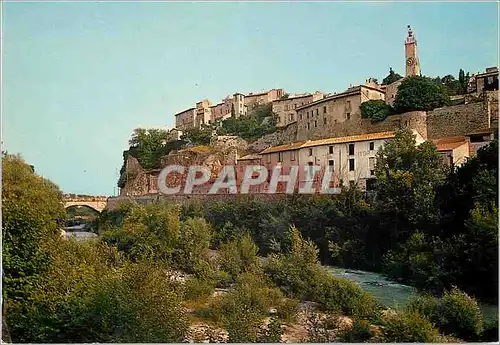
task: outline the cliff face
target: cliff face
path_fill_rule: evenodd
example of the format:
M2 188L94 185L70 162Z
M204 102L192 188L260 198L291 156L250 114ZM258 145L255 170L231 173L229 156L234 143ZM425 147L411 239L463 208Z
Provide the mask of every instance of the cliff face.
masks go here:
M234 165L238 157L244 155L248 146L245 140L234 136L221 136L213 138L209 146L196 146L172 152L162 157L160 169L146 170L142 167L136 158L129 156L126 163L126 168L125 172L126 176L125 185L120 192L120 196L133 196L157 194L158 192L157 180L162 168L171 165L179 165L185 167L186 171L191 166L204 166L210 169L212 173L212 178L215 178L224 165ZM167 176L166 184L168 187L183 186L185 182L185 176L176 173L172 173ZM200 188L193 191L194 194L209 192Z

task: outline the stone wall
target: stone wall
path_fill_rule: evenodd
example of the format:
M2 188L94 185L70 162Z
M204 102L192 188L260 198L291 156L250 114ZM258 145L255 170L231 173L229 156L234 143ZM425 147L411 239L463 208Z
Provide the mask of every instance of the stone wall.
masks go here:
M487 108L484 102L445 107L435 109L427 113L427 119L428 138L432 139L451 136L457 136L464 135L475 130L489 127L488 114Z
M298 141L311 139L320 139L334 137L341 137L355 135L366 134L389 131L394 131L406 127L417 130L421 134L424 139L427 139L427 134L426 113L423 111L416 111L388 116L384 121L372 123L370 119L353 119L338 123L333 124L323 131L317 132L314 138L308 138L307 136L298 134L297 139Z
M497 91L490 91L486 92L486 97L487 103L488 115L490 119L490 126L493 127L498 128L499 106L499 92Z
M292 123L287 126L279 129L275 132L267 135L251 143L248 147L248 151L252 153L257 153L269 147L274 146L291 143L297 141L297 123Z

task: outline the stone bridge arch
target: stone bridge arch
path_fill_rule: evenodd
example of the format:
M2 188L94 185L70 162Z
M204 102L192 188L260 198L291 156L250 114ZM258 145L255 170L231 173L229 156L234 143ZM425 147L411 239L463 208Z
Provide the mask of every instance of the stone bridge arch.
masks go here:
M68 195L64 195L63 199L64 207L65 209L69 207L76 206L86 206L95 210L100 213L106 208L107 204L108 197L104 196L96 196Z

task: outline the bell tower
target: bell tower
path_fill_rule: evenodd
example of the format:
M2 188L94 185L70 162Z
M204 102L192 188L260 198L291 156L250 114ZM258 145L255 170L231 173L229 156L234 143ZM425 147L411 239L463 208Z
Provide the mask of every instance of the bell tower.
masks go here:
M416 38L411 29L410 25L408 25L408 35L405 42L405 48L406 68L406 72L405 76L421 76L420 69L420 65L418 57L417 48L417 43Z

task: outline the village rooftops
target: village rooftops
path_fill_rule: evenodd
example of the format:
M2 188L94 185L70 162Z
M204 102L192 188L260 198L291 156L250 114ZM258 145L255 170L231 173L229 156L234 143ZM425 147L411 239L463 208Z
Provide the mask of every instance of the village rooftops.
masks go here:
M262 155L266 154L284 151L295 150L308 147L337 144L354 142L376 140L386 139L390 139L395 137L395 131L389 131L387 132L381 132L377 133L356 135L350 136L331 138L324 139L303 141L290 144L273 147L268 148L259 153Z
M491 67L486 69L486 72L476 74L475 76L476 78L481 77L479 78L485 77L497 75L499 74L499 71L497 67Z
M257 160L262 158L261 155L257 154L250 154L246 155L242 157L238 158L238 161L245 160Z
M300 95L289 95L289 97L281 99L278 99L273 102L283 102L291 100L298 99L302 98L309 97L313 96L313 94L304 94Z
M370 89L375 91L384 92L382 89L367 85L357 85L359 86L352 87L341 93L330 95L314 102L309 103L305 105L298 107L297 106L297 110L305 108L312 106L334 99L341 98L361 93L362 88L365 88Z

